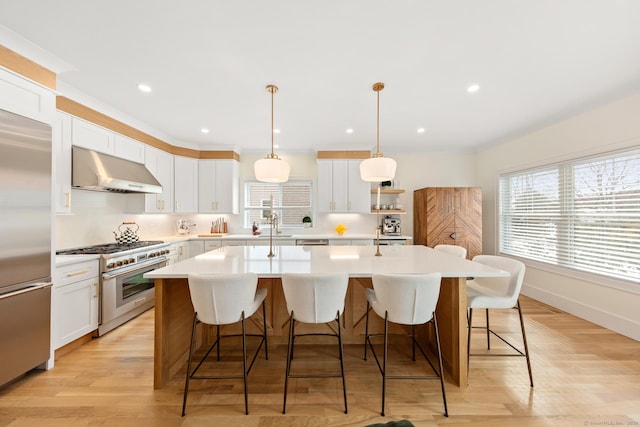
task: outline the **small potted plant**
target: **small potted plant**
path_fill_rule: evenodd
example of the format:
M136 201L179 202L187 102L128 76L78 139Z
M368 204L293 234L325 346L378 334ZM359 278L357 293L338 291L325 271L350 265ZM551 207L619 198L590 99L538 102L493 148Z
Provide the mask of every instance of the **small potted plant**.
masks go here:
M310 217L308 216L304 216L302 220L303 226L306 228L310 228L312 225L312 221Z

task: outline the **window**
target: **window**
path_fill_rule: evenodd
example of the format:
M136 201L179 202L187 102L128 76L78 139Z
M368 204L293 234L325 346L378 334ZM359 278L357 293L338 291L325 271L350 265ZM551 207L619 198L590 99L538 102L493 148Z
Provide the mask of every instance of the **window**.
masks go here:
M264 222L264 217L269 215L271 207L271 196L273 196L273 211L278 217L278 224L283 227L303 227L303 218L312 214L312 181L297 180L291 180L284 183L267 183L251 181L245 183L244 223L245 227L250 227L255 222L259 224Z
M629 280L640 281L640 149L574 161L531 170L505 174L500 177L500 252L552 264Z

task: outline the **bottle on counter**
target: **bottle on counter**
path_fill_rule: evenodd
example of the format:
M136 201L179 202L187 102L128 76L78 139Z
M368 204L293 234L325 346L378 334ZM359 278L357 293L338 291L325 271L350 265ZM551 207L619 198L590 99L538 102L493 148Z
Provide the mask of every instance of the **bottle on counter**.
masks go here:
M259 225L254 221L252 227L252 234L255 235L259 235L261 233Z

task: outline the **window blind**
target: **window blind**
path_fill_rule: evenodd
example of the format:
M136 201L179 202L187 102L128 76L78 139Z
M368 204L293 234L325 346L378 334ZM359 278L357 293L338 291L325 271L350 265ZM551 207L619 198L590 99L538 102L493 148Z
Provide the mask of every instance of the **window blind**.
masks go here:
M612 154L502 175L500 179L500 252L552 264L629 280L640 281L640 149Z
M245 182L245 227L249 227L254 223L264 223L264 217L268 215L270 211L271 196L273 196L274 213L278 216L279 225L286 227L303 227L302 219L306 216L311 216L312 208L312 181L301 181L291 180L284 183L266 183L255 181Z

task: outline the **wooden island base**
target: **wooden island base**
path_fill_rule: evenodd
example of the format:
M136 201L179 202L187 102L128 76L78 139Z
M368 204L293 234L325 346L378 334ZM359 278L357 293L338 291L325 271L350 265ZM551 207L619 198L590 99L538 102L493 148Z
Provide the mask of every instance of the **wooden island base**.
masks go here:
M155 278L155 327L154 360L154 388L159 389L164 387L172 376L186 365L194 311L190 299L187 278ZM467 387L466 343L466 278L443 278L439 301L437 307L437 313L444 368L449 380L459 387ZM363 289L372 287L371 278L350 278L345 304L342 335L345 344L360 344L364 342L366 300ZM268 335L269 343L286 344L288 333L288 316L280 278L259 278L258 287L268 289L266 304ZM213 342L215 335L215 328L202 328L197 339L199 343ZM259 331L262 326L261 310L258 310L248 323L248 332ZM382 331L382 319L372 313L370 317L370 332ZM420 331L421 338L431 342L432 333L424 326ZM325 329L327 325L312 325Z

